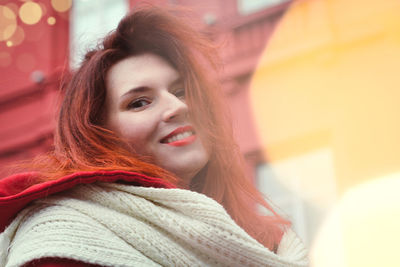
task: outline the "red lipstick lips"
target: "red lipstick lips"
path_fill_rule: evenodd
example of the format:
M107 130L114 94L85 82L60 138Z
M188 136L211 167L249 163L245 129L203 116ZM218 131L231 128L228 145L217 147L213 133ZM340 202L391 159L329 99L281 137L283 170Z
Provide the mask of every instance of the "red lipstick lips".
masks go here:
M194 130L192 126L183 126L185 127L180 127L176 129L166 136L161 139L161 143L173 146L184 146L192 143L196 140L196 136ZM168 142L168 139L172 138L177 135L184 133L186 132L190 132L191 134L190 136L184 137L180 139Z

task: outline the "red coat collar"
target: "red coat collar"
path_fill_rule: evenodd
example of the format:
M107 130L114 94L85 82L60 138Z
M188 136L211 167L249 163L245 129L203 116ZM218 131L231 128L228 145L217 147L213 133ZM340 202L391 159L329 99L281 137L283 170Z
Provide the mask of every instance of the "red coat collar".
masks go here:
M5 228L12 220L19 211L23 209L26 205L34 200L49 196L49 195L69 189L80 184L88 184L96 182L120 182L140 186L162 188L174 188L175 186L158 178L154 178L136 173L121 171L95 171L93 172L80 172L65 176L56 180L39 183L38 176L33 173L27 173L17 174L0 180L0 232L3 232Z

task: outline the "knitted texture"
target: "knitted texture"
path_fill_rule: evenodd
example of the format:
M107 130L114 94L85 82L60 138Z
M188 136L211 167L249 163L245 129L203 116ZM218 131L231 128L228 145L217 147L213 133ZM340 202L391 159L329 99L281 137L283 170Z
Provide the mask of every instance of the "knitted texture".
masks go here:
M55 257L68 258L105 266L270 266L276 267L285 266L307 266L307 256L304 246L292 231L288 231L283 237L276 255L251 237L233 221L220 204L204 195L187 190L138 187L111 183L100 183L89 185L81 185L73 189L45 199L38 200L22 211L0 236L0 256L3 260L0 265L9 267L20 266L32 260L47 257Z

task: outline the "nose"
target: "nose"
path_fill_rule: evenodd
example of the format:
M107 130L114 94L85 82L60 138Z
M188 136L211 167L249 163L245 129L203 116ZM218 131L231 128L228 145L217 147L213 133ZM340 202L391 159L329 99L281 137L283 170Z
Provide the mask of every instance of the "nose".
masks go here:
M169 93L168 92L164 98L164 100L165 108L163 113L162 118L164 122L168 122L175 119L185 118L187 115L188 111L188 107L186 103L180 98L179 98L173 94Z

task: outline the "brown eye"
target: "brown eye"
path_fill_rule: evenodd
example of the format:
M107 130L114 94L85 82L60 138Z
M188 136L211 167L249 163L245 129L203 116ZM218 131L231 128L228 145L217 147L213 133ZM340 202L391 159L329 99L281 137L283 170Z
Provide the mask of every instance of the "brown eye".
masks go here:
M137 99L133 101L128 104L128 109L134 109L132 110L140 109L152 103L149 100L145 99Z

